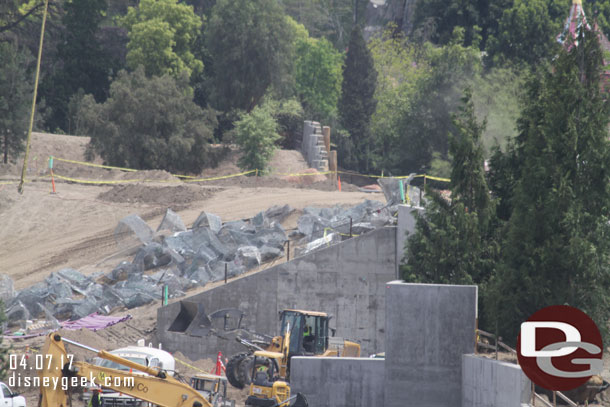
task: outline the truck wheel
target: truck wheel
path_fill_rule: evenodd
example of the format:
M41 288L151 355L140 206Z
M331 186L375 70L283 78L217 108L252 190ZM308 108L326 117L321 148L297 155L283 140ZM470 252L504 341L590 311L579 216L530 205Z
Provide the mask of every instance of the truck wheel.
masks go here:
M239 389L243 389L245 385L242 381L239 380L239 373L238 375L239 368L243 360L249 356L249 353L241 353L231 357L227 363L226 368L226 376L229 383L234 387Z

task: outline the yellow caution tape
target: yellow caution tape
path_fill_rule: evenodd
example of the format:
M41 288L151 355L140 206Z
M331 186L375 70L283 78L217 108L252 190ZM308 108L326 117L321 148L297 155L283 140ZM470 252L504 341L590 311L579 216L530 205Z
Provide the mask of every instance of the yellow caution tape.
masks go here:
M207 374L210 373L203 370L189 364L179 359L174 357L175 360L183 365L188 367L201 373Z
M373 175L368 175L355 173L351 172L341 171L336 171L337 174L344 174L364 177L388 179L389 178L401 179L405 179L410 177L410 175L406 176L395 176ZM431 176L425 174L414 175L413 178L427 177L425 178L445 182L450 182L451 180L447 178L443 178ZM330 171L327 173L335 173L335 171Z
M53 156L54 161L60 161L77 164L93 167L109 169L115 169L123 171L132 172L137 172L139 171L135 169L119 167L109 166L97 164L72 160L60 158Z
M345 234L337 231L332 228L325 228L324 231L324 237L325 239L327 235L327 231L333 231L333 233L335 233L341 236L350 236L349 234ZM352 234L351 237L357 237L360 235L356 234ZM328 245L330 245L330 242L328 242Z
M336 172L332 171L323 171L325 172L305 173L274 173L270 175L279 176L307 176L324 175L333 174Z
M223 179L235 177L244 175L255 172L253 170L237 174L208 178L191 179L187 179L183 181L177 180L167 180L145 179L137 179L115 180L86 180L63 176L59 174L54 173L54 177L70 182L86 184L115 184L144 183L166 183L189 182L198 182L218 180Z
M0 181L0 185L6 185L15 184L18 182L14 181L2 181L1 183Z
M429 179L444 182L451 182L451 180L447 178L443 178L431 176L424 174L420 174L422 175L417 175L413 178L424 177L427 179ZM403 178L402 176L401 178Z
M300 177L318 175L340 174L374 178L389 178L404 179L410 176L397 176L371 175L361 174L344 171L324 171L313 173L274 173L273 176L287 176ZM237 174L233 174L219 177L203 178L198 178L194 176L170 174L177 178L183 179L187 182L199 182L217 180L230 178L245 175L256 172L258 176L258 170L252 170ZM60 158L52 156L54 160L93 167L131 172L138 172L139 170L129 168L109 166L79 161ZM107 184L112 183L143 182L151 182L148 180L137 180L107 181L101 182L80 180L84 183L103 183ZM450 182L450 179L431 176L424 174L414 175L414 178L424 177L427 179L444 182ZM69 180L73 182L80 182L73 179ZM169 181L154 181L157 182L171 182Z
M185 182L197 182L210 181L224 179L241 176L256 172L258 170L251 170L249 171L243 172L241 173L222 176L209 178L205 178L187 179L183 181Z

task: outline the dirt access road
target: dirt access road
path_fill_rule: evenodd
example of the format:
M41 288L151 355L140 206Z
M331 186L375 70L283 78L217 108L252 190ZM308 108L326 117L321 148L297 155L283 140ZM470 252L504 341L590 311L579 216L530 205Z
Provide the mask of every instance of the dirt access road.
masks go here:
M40 178L49 174L45 159L50 155L75 160L83 160L87 138L82 137L36 134L32 143L31 157L35 158L28 179L39 179L26 183L23 195L18 195L16 184L0 185L0 273L8 274L14 280L16 289L22 289L42 280L52 272L69 266L87 274L97 271L109 271L118 264L116 256L118 249L113 238L113 231L119 220L130 214L139 214L153 229L158 226L167 207L178 212L188 228L203 210L219 215L224 221L250 217L274 205L288 204L297 210L309 206L355 205L366 199L383 199L383 195L358 192L339 192L326 180L306 187L285 181L280 176L255 179L242 177L211 183L183 183L164 171L152 171L128 173L55 162L56 173L89 180L104 179L148 179L154 182L98 186L86 184L56 182L57 193L52 195L50 178ZM308 167L297 151L278 151L271 163L273 172L299 172ZM215 169L204 171L200 176L209 177L240 172L236 165L237 154L230 154L227 160ZM17 165L0 166L0 181L17 180L21 163ZM283 224L288 228L296 226L297 213Z

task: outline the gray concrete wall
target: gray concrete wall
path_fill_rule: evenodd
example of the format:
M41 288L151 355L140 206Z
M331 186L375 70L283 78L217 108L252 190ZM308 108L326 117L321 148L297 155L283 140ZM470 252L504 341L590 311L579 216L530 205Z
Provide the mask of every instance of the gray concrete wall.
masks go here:
M462 355L474 351L477 286L410 284L394 281L386 284L386 336L385 407L454 407L460 404L462 380Z
M473 355L463 355L462 360L462 407L517 407L530 401L531 397L531 383L518 365L480 357Z
M304 393L310 406L314 407L382 407L384 403L384 359L356 358L328 358L294 357L291 361L291 391L294 395L298 392Z
M399 270L400 265L404 260L405 244L408 237L406 233L411 234L415 232L416 219L414 213L417 212L423 215L424 209L420 207L414 207L407 205L399 205L398 209L397 235L396 240L397 249L396 252L396 275L398 279L400 279Z
M284 309L295 308L326 312L333 315L330 326L337 329L336 336L357 341L361 346L363 355L385 351L385 283L395 278L396 228L383 228L323 249L252 275L242 277L231 282L208 290L184 300L203 304L208 314L223 308L239 308L248 314L243 321L252 329L261 333L275 334L279 331L278 312ZM185 334L167 331L181 308L177 301L159 309L157 316L157 338L169 352L180 351L190 358L215 357L219 350L228 356L243 350L242 346L233 340L223 340L214 336L194 337Z
M304 123L301 151L305 159L310 167L315 168L320 171L328 171L329 166L328 157L329 152L326 149L321 125L318 122L306 121Z

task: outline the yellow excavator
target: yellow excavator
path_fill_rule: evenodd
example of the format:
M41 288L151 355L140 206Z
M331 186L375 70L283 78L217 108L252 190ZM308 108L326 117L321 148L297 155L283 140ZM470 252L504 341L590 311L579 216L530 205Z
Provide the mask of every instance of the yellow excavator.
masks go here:
M250 384L253 378L252 372L265 365L269 364L269 360L275 359L269 356L266 361L263 357L255 357L255 352L269 352L277 354L283 354L286 347L286 363L278 367L278 377L285 381L289 381L290 371L290 357L295 356L319 356L360 357L360 345L354 342L334 337L334 333L330 335L329 321L331 318L327 313L312 311L288 309L280 312L280 320L281 326L280 335L274 337L269 341L251 341L241 338L236 338L240 343L248 348L248 352L237 354L230 358L226 367L226 375L229 382L232 386L241 389ZM287 342L285 338L289 338L289 346L283 346ZM290 326L290 335L286 335Z
M291 390L289 384L281 377L281 373L287 371L289 361L290 343L291 339L290 324L287 324L284 336L282 339L282 345L281 352L262 351L255 351L251 375L253 380L250 384L249 392L245 404L248 407L308 407L308 402L304 395L299 393L291 397ZM290 403L294 400L294 404Z
M39 371L40 381L40 407L65 407L72 406L67 389L79 384L96 385L113 390L162 407L216 407L202 393L170 376L163 370L142 365L120 357L103 350L98 350L64 338L56 333L52 333L47 336L42 352L45 356L43 369ZM142 375L120 370L98 366L80 361L73 361L68 357L64 342L96 353L98 357L115 362L148 375Z

